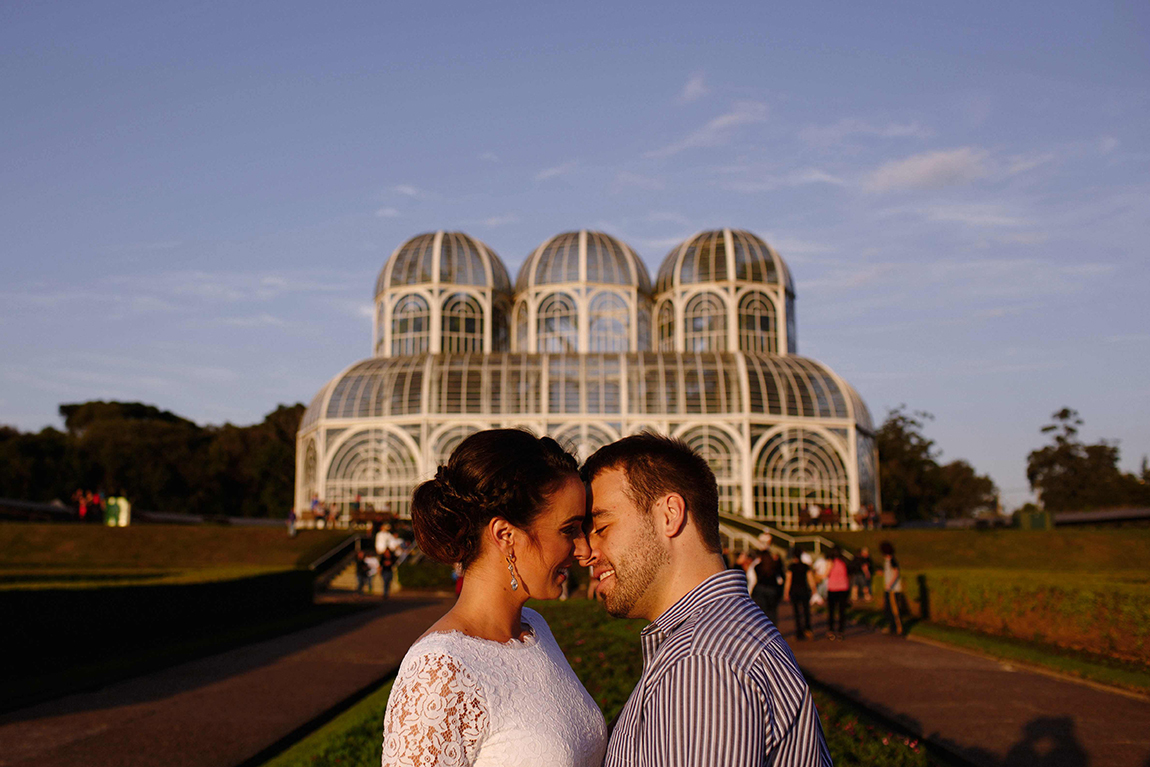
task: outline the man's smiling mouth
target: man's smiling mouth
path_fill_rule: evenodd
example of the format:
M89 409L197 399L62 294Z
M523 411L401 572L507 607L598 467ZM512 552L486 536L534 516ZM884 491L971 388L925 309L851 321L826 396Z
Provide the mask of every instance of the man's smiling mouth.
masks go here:
M603 581L609 577L614 576L616 570L612 569L602 571L597 577L599 582Z

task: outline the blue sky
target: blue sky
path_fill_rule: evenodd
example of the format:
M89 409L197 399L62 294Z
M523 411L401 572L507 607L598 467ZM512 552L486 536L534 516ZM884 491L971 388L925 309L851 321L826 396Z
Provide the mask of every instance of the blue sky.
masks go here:
M636 248L654 273L671 245L699 229L732 226L756 231L780 251L797 280L800 353L825 362L857 386L878 419L900 402L936 415L927 430L948 459L963 457L994 478L1011 506L1026 500L1025 455L1045 441L1038 430L1062 405L1078 408L1086 439L1118 439L1127 470L1150 451L1150 7L1143 3L990 3L926 9L920 4L568 4L564 7L426 3L148 3L10 4L0 9L0 265L0 421L28 429L59 424L58 403L100 398L143 400L206 423L251 423L282 402L307 401L326 380L370 351L370 309L375 277L390 252L410 235L438 228L466 230L494 247L513 273L534 246L556 232L589 226L615 234Z

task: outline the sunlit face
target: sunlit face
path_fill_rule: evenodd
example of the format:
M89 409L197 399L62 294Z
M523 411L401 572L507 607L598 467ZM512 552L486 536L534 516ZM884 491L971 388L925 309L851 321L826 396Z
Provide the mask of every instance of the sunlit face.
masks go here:
M651 509L638 509L627 493L629 487L624 470L620 468L601 472L591 482L591 513L588 536L589 562L593 567L593 577L598 580L597 594L604 599L606 610L615 617L649 617L647 607L654 600L653 587L669 557L665 542L656 532Z
M568 576L566 570L574 564L576 557L583 558L587 557L587 544L583 531L586 509L586 495L583 483L573 475L547 498L544 508L532 523L530 530L532 540L516 549L516 568L527 594L536 599L555 599L561 595L563 583Z

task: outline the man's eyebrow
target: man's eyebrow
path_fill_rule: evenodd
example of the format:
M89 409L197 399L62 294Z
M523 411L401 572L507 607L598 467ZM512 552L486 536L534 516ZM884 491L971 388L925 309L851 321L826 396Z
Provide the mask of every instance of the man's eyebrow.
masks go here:
M596 519L614 514L614 510L600 507L593 507L591 511L591 518Z

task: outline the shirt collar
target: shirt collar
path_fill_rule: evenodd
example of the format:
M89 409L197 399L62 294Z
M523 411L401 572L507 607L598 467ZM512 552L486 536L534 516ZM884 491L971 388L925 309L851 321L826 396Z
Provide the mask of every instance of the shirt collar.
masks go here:
M682 597L644 629L641 634L643 649L653 651L685 621L719 599L734 594L747 594L746 573L740 569L728 569L710 576Z

